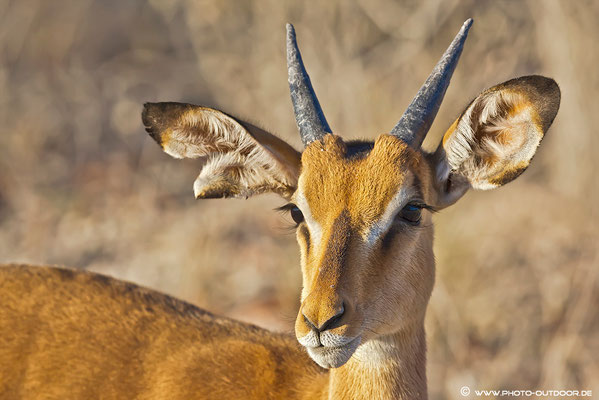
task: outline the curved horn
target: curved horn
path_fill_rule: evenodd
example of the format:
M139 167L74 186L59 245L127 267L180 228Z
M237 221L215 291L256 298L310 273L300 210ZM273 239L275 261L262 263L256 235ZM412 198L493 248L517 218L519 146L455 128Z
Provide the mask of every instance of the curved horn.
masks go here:
M391 133L404 141L414 148L419 148L432 124L441 104L452 75L458 62L460 56L469 30L474 20L470 18L462 26L460 30L431 73Z
M294 27L290 24L287 24L287 53L288 79L295 117L303 144L306 146L315 140L321 139L326 134L332 132L327 122L312 86L308 75L305 69L297 43Z

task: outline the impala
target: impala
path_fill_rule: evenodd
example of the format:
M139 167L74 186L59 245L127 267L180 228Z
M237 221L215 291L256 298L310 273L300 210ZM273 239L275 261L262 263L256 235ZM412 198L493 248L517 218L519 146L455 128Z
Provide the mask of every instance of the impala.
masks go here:
M100 275L68 269L11 265L0 268L0 398L103 399L427 399L424 318L434 282L433 231L430 213L455 203L469 188L487 190L510 182L524 172L559 109L560 91L554 80L540 76L525 76L496 85L478 95L448 129L435 152L427 153L420 148L437 112L459 58L472 20L467 20L395 127L372 142L346 141L332 133L312 87L297 46L294 27L287 25L288 78L296 121L305 148L301 154L281 139L251 124L214 109L182 103L147 103L141 116L148 132L171 157L207 159L192 187L197 198L246 197L274 191L289 202L284 207L296 223L303 280L300 307L295 324L295 338L211 314L169 296Z

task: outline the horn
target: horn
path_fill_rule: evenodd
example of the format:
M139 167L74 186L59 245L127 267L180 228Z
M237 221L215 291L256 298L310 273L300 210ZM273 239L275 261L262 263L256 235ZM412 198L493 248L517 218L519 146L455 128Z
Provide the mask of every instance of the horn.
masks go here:
M432 124L441 104L452 75L457 64L470 28L474 20L470 18L462 26L460 30L433 70L391 133L404 141L414 148L419 148Z
M288 80L294 112L300 135L304 146L306 146L315 140L319 140L325 135L332 132L327 122L313 88L303 63L299 49L297 45L295 30L292 24L287 24L287 54Z

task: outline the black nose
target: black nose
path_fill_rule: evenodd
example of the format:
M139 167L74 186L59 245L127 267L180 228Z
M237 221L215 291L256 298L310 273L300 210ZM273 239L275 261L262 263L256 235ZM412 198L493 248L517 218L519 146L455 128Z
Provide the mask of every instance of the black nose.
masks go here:
M343 303L340 308L337 310L335 314L319 326L316 326L309 318L306 314L302 313L304 320L309 327L313 330L318 332L322 332L328 330L333 329L339 326L342 318L345 312L345 307Z

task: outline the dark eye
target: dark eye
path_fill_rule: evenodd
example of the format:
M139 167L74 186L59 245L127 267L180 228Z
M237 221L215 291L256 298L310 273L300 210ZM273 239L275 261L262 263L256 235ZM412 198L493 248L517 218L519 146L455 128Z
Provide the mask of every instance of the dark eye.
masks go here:
M399 217L412 224L418 224L421 218L422 205L418 204L410 203L405 206L399 213Z
M304 217L302 212L301 211L297 206L293 205L293 206L289 208L290 214L295 223L299 225L301 223L304 221Z

